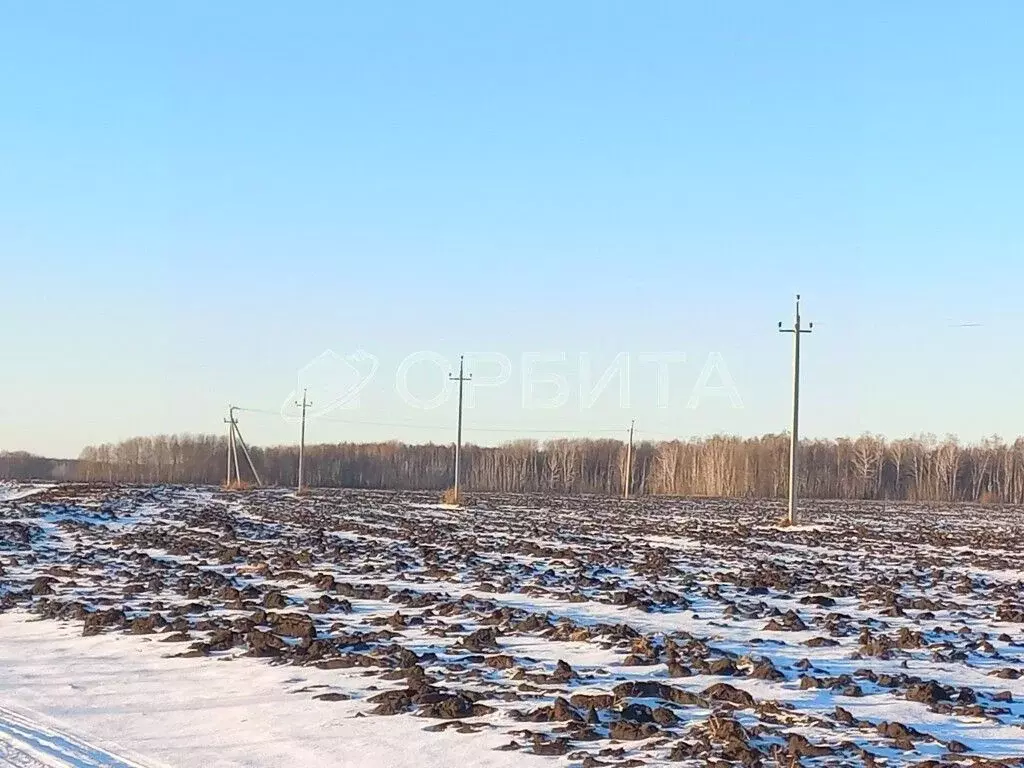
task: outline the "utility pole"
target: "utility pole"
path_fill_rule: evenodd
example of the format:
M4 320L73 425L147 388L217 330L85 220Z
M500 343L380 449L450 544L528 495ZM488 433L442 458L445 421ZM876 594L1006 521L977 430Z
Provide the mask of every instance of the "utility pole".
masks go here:
M629 499L632 479L633 440L634 434L635 418L631 423L629 431L629 438L627 446L625 475L623 493L623 499Z
M802 328L800 312L800 295L796 295L794 324L792 328L783 328L783 323L779 321L779 333L792 333L794 337L793 388L792 422L789 469L789 486L788 517L789 525L795 525L797 521L797 496L798 464L799 422L800 350L801 334L810 333L814 323L809 323L808 328Z
M241 446L248 465L254 477L256 483L258 487L262 487L262 482L255 467L248 449L238 426L238 422L234 414L238 408L234 406L230 406L229 411L231 426L237 441ZM237 453L235 457L236 467L236 478L240 480L238 474Z
M236 487L240 487L241 483L240 476L240 466L238 458L237 443L237 433L236 424L231 410L229 407L229 415L231 434L231 447L235 476L235 483Z
M298 481L297 492L302 493L304 486L303 466L304 458L304 441L305 431L306 409L313 404L307 401L306 396L307 389L303 389L303 394L302 403L296 402L295 405L301 407L301 419L300 446L298 466Z
M228 426L229 431L227 443L227 473L225 487L230 488L232 484L232 465L234 438L234 432L233 415L229 406L229 418L223 420Z
M460 474L461 452L462 419L463 415L463 388L464 382L471 379L473 375L464 376L464 356L460 355L459 375L456 378L453 374L449 374L449 380L458 381L459 385L457 429L457 439L455 449L454 482L454 492L456 505L460 502Z

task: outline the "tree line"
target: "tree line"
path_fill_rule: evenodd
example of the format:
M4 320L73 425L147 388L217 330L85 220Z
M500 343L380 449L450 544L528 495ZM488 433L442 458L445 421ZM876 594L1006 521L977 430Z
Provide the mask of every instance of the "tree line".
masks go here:
M0 451L0 479L15 480L30 480L35 479L60 481L73 479L77 476L76 461L72 460L46 458L23 451Z
M942 440L930 435L894 440L867 434L862 437L803 441L800 446L799 489L803 497L823 498L1024 503L1024 437L1010 444L997 437L966 445L949 435ZM695 439L635 444L631 490L635 494L770 498L784 496L788 483L788 436L780 433L751 438L719 435ZM626 444L612 439L560 439L545 441L519 440L492 447L464 445L462 472L464 489L487 491L617 494L622 491L626 459ZM74 476L79 480L136 483L217 484L225 479L227 437L208 435L162 435L85 448L74 466ZM306 481L308 485L381 489L444 489L452 482L453 445L390 443L346 443L313 445L306 448ZM297 480L297 446L252 447L250 452L264 483L294 487Z

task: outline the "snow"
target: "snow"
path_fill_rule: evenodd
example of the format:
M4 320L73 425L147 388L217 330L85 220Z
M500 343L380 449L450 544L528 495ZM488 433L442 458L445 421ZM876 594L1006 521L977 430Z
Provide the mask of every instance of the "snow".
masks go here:
M852 741L898 766L942 755L953 739L990 758L1024 754L1024 680L991 677L993 669L1024 669L1022 622L997 621L994 608L1021 602L1021 537L1015 516L963 519L906 509L900 518L878 518L853 508L817 514L813 523L794 527L772 526L778 510L658 502L624 511L592 501L532 509L511 503L454 512L436 504L383 501L374 496L297 498L274 490L234 496L207 489L117 490L102 499L81 496L0 504L0 525L23 537L0 543L0 599L12 595L19 608L0 613L0 766L163 768L303 765L379 768L566 764L566 760L532 756L515 714L575 693L606 693L624 681L658 681L695 694L723 681L786 710L785 723L769 725L750 709L735 713L743 725L762 727L761 747L782 744L787 733L801 733L820 745ZM176 580L214 575L239 589L281 593L288 612L305 613L325 592L310 575L324 574L346 583L388 586L387 598L350 596L351 610L313 614L318 637L329 643L348 632L374 632L396 614L422 622L403 625L379 646L374 667L322 669L300 658L262 659L245 655L247 641L201 658L172 658L187 647L161 643L169 632L133 636L122 626L84 637L81 622L42 621L24 607L49 599L25 591L42 574L56 574L54 598L97 608L122 605L129 619L193 603ZM444 688L482 693L492 713L467 719L484 727L476 733L424 730L440 722L411 712L388 717L370 715L372 694L404 685L382 675L392 642L423 657L422 668ZM868 669L876 674L909 675L977 693L986 717L938 711L906 698L906 687L889 688L858 678L864 696L801 686L801 659L817 680ZM743 671L768 658L784 680L702 674L670 679L664 657L633 665L629 641L587 628L626 625L654 645L700 643L708 650L686 661L733 659ZM552 625L583 629L584 639L567 640L504 623L497 652L514 657L515 669L498 671L457 645L500 609L548 617ZM194 626L200 618L226 623L253 613L207 590L205 611L189 612L190 640L204 640L211 629ZM893 720L936 737L905 756L869 726ZM858 632L891 637L906 629L922 637L881 657L863 651ZM711 712L707 703L678 709L677 740L703 724ZM653 766L667 765L667 748L619 741L613 745ZM550 674L562 659L580 676L563 684L524 685L515 681ZM765 628L767 620L796 613L806 624L782 632ZM643 597L665 590L670 598L653 605L612 599L624 590ZM866 722L864 729L836 727L836 705ZM555 735L559 724L530 722L528 732ZM497 751L514 737L526 742L520 752ZM417 607L395 599L439 595ZM615 706L602 712L602 730L620 712ZM314 699L323 692L351 697L340 702ZM837 645L807 646L806 641L830 636ZM220 549L231 545L243 553L220 560ZM589 753L609 744L605 729ZM1011 692L1013 702L997 703L997 692ZM828 606L804 600L831 594ZM906 611L886 612L898 597ZM913 599L933 603L926 615ZM289 655L299 641L286 637Z
M0 481L0 502L12 501L26 498L54 487L53 483L25 483Z
M543 763L542 759L493 749L509 740L500 734L426 733L422 728L431 722L413 718L355 717L360 709L355 702L315 700L293 692L312 685L328 685L331 691L356 692L363 682L339 680L338 673L309 667L274 666L254 660L222 661L166 658L167 648L148 639L114 634L81 637L81 627L35 620L20 611L0 615L0 739L30 752L44 766L76 768L105 765L115 768L154 768L202 766L206 768L279 768L284 765L360 768L440 768L450 766L497 768ZM40 746L73 729L77 744L102 745L91 749ZM89 761L105 749L117 759L113 762ZM0 754L0 767L19 765ZM36 723L28 728L18 728L18 722ZM247 665L243 676L233 667Z

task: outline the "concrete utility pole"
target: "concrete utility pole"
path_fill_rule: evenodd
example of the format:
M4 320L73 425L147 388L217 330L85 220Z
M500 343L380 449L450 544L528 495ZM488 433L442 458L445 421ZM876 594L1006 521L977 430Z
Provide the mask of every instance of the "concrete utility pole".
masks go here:
M632 479L633 440L634 432L635 420L631 420L629 432L629 438L627 446L626 463L625 475L623 493L623 498L628 499L630 495L630 491Z
M296 402L295 405L301 408L300 448L298 466L298 480L297 491L301 492L304 487L303 465L304 461L304 446L306 409L313 404L307 401L306 394L307 390L303 389L302 403Z
M783 323L779 321L779 333L794 333L793 403L789 471L789 486L788 519L790 525L795 525L797 521L797 498L799 423L800 346L801 334L810 333L814 323L810 323L806 329L801 327L800 304L800 294L796 298L794 324L792 328L783 328Z
M457 439L455 449L454 484L455 504L460 503L460 479L461 445L463 407L463 383L471 379L472 375L464 376L464 357L460 355L459 375L456 378L453 374L449 374L449 380L458 381L459 385L457 429Z
M262 487L262 482L255 467L248 449L239 429L237 420L234 414L239 409L234 406L230 406L229 411L231 426L237 441L241 446L248 465L252 473L258 487ZM236 478L240 480L238 476L237 453L235 457L236 465Z
M232 484L232 465L234 441L234 432L233 415L229 406L229 418L223 420L228 426L229 431L227 443L227 471L225 487L230 488ZM235 472L237 476L237 466Z

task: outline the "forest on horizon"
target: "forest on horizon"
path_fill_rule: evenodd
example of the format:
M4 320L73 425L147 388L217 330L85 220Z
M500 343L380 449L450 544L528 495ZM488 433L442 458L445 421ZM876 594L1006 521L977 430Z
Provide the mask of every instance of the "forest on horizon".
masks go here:
M810 498L1024 503L1024 437L1009 443L997 437L965 445L950 435L942 440L929 435L893 440L869 434L854 438L803 440L800 445L799 494ZM631 494L733 497L782 498L787 490L789 439L785 433L749 438L720 435L695 439L637 443L634 448ZM0 478L98 481L131 483L218 484L225 482L227 436L184 434L137 438L85 448L76 461L48 459L21 452L0 452ZM463 489L480 491L621 494L626 470L626 443L611 439L556 439L546 441L518 440L494 447L464 445L462 451ZM411 444L391 442L307 445L305 457L307 486L441 490L451 485L453 444ZM294 486L297 480L298 446L250 447L252 459L266 485ZM251 478L240 451L244 480Z

